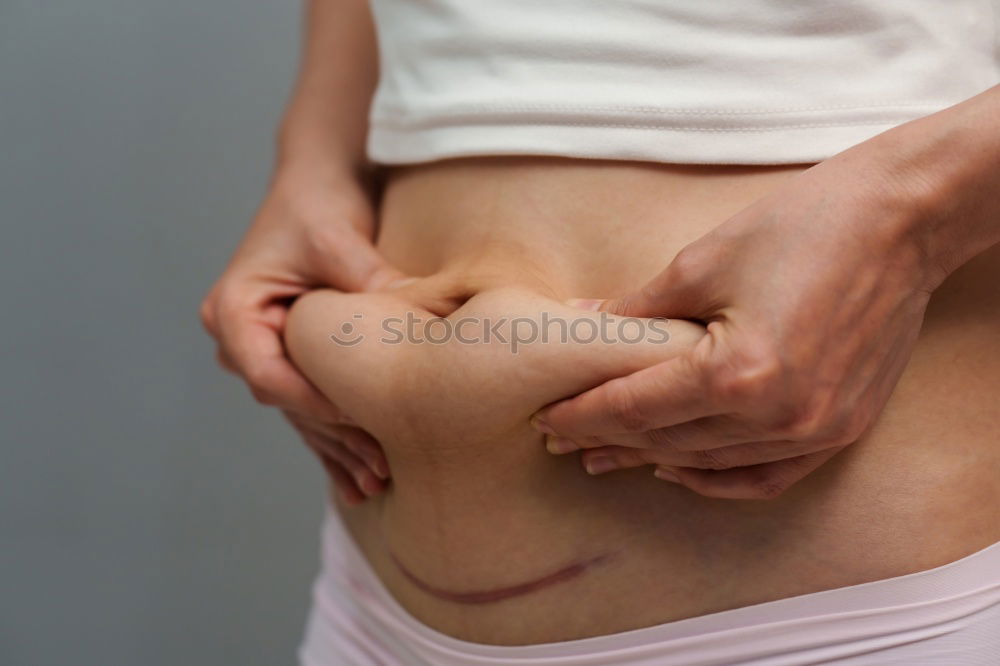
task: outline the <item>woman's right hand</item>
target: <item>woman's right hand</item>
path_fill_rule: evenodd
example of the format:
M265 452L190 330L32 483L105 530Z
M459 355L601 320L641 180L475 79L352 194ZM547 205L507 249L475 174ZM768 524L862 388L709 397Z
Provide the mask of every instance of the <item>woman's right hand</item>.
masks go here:
M288 308L297 295L321 286L352 292L378 288L404 277L381 257L372 244L375 220L369 189L354 175L337 175L321 169L286 170L278 173L261 208L226 269L201 304L200 315L206 329L218 343L219 364L242 377L259 403L279 407L323 462L345 501L354 504L382 490L389 471L381 446L366 433L349 425L349 420L294 367L286 355L282 338Z

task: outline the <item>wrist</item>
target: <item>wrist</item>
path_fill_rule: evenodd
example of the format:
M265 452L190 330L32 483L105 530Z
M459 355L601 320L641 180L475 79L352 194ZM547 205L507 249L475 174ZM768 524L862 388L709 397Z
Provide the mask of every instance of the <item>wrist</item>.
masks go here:
M278 132L275 161L271 181L271 188L300 192L304 190L333 190L347 188L362 190L373 196L378 190L378 172L375 165L366 159L365 155L349 149L338 142L328 131L307 131L302 128L287 131L283 128Z
M857 147L865 150L865 159L874 159L887 203L897 240L912 247L921 259L924 288L932 291L950 274L980 252L1000 241L1000 90L999 86L958 105L894 128Z
M315 172L326 176L351 177L365 180L369 177L373 167L366 154L367 122L358 109L349 113L339 105L333 95L316 93L312 88L302 83L299 91L293 97L276 132L276 171Z
M356 187L371 181L370 173L348 161L332 156L295 154L289 155L279 153L274 164L271 179L271 188L290 187L294 189L311 188L335 188L347 185Z
M268 187L269 196L285 201L294 206L316 207L317 202L365 200L372 203L375 190L374 179L370 177L366 179L335 163L308 161L298 161L276 165Z
M316 178L322 180L340 180L351 179L361 181L368 181L374 166L368 161L363 151L353 150L341 142L329 132L304 130L299 128L289 129L284 125L279 129L276 140L274 173L278 176L288 176L298 178Z

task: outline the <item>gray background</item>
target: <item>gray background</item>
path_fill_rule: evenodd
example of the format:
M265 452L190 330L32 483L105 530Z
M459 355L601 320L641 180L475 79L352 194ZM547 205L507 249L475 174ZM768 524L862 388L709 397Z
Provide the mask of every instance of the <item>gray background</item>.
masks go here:
M234 0L0 0L0 351L0 665L272 665L293 663L316 563L317 529L322 507L322 473L278 416L257 406L240 383L215 368L212 347L197 322L196 307L241 235L263 193L270 166L273 130L293 75L297 53L299 3Z

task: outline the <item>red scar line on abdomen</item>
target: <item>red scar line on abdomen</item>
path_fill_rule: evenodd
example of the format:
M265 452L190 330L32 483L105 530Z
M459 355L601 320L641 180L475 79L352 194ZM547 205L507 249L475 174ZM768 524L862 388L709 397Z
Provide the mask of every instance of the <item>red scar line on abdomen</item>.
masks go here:
M538 579L511 586L475 591L453 591L436 587L420 579L403 565L395 555L390 553L392 559L407 580L424 592L447 601L466 604L479 604L496 602L523 595L576 578L592 567L606 562L612 558L612 554L605 554L565 567Z

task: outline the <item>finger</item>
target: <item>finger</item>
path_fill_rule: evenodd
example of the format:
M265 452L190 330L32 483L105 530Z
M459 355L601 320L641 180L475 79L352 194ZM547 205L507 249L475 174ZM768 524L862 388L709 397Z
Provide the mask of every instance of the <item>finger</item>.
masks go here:
M664 449L644 449L625 446L611 445L585 450L582 455L584 465L589 470L588 462L594 457L607 457L616 464L601 463L605 471L649 464L707 470L725 470L775 462L803 456L829 449L832 443L786 441L754 442L700 451L675 451Z
M283 345L277 330L256 320L252 313L238 312L227 318L228 324L222 328L222 344L223 352L247 383L256 400L264 404L291 410L317 420L336 422L340 415L335 406L298 372L286 357Z
M362 460L349 451L339 442L328 440L323 445L323 449L326 454L344 467L353 479L356 485L366 496L371 497L383 491L384 487L383 483Z
M362 460L344 447L342 443L332 439L323 437L315 432L304 429L300 431L307 443L321 458L330 460L338 464L345 469L352 479L357 488L366 496L372 496L381 492L384 488L382 481L368 468Z
M341 464L349 473L358 487L365 495L370 497L382 492L385 487L383 481L365 464L363 460L352 453L339 442L328 440L325 444L324 451L334 460Z
M700 419L676 426L644 432L615 434L596 437L580 437L569 440L557 437L549 437L546 443L548 451L557 454L567 453L577 449L588 449L615 446L648 451L664 463L714 469L765 463L824 450L835 443L828 440L797 440L779 439L780 435L756 424L747 425L741 417L722 415Z
M284 412L284 416L300 435L307 446L318 458L334 484L342 500L349 505L356 505L363 501L366 497L346 468L327 452L328 444L303 425L300 419L289 413Z
M364 462L368 467L379 479L384 480L388 479L390 474L388 464L381 446L369 433L357 427L345 425L330 424L315 420L290 412L285 412L286 417L300 430L307 430L318 434L327 439L338 443Z
M340 440L349 451L362 460L375 475L382 480L388 479L390 474L387 460L380 444L369 434L365 431L355 427L335 426Z
M597 475L616 470L638 467L658 463L659 461L651 458L648 451L624 447L606 446L606 447L584 450L581 456L581 462L588 474Z
M386 289L395 291L397 296L403 299L408 303L438 317L446 317L455 311L468 299L469 287L466 283L461 281L457 282L450 276L433 276L428 278L404 278L385 285Z
M711 267L701 260L701 253L685 248L674 257L667 267L640 289L620 297L606 300L584 299L570 301L571 305L582 309L595 310L628 317L669 317L695 319L708 318L718 307L706 296L702 275L712 275Z
M389 464L385 457L385 453L377 440L365 431L353 424L352 420L342 414L339 423L330 423L313 419L301 414L285 410L285 417L299 430L309 430L338 443L363 461L378 478L384 480L389 478Z
M620 433L588 437L575 437L567 443L564 438L549 437L560 441L545 442L551 453L565 453L580 448L593 448L610 445L669 452L697 451L731 447L737 445L777 440L779 436L739 415L731 414L722 414L698 419L676 425L639 432Z
M705 335L692 351L624 377L613 379L591 390L569 399L552 404L535 414L531 423L541 432L569 438L610 435L620 433L636 433L669 426L728 411L705 391L705 374L702 368L700 348L709 336Z
M347 471L338 463L333 460L326 457L320 456L320 459L331 480L334 484L338 491L342 500L347 504L352 506L362 503L366 498L365 494L357 487L355 481Z
M678 452L694 452L705 456L711 461L712 451L719 449L732 449L742 445L761 446L762 451L769 450L763 444L781 439L781 435L750 421L745 416L734 414L719 414L641 433L628 433L621 435L613 435L606 437L610 442L626 446L632 445L651 449ZM763 459L741 463L750 464L757 462L771 462ZM781 450L783 445L772 447ZM789 457L779 455L778 459Z
M352 231L339 238L337 250L317 260L317 271L321 280L327 284L343 291L358 292L374 290L406 277L403 273L388 263L367 237Z
M684 467L658 468L657 477L672 480L665 477L671 474L676 478L676 482L701 495L709 497L733 499L772 499L780 495L797 482L826 462L844 447L836 447L814 453L771 463L718 471L700 470Z

